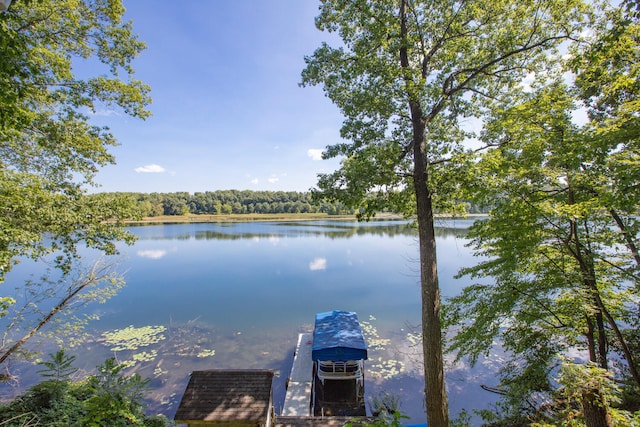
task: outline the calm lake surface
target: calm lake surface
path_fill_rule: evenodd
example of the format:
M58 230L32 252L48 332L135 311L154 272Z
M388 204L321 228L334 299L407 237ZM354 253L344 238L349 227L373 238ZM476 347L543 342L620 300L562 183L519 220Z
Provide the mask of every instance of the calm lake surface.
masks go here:
M366 364L366 395L368 399L386 392L400 397L403 411L415 422L424 421L423 384L418 343L421 307L418 268L417 232L406 222L385 220L360 223L353 221L324 221L180 224L129 227L139 238L135 245L122 247L120 270L124 271L127 284L117 295L105 303L88 306L86 312L100 316L86 328L92 337L70 352L78 356L76 365L86 374L111 355L133 366L129 369L152 379L149 400L152 410L173 417L192 370L222 368L270 368L278 372L274 385L276 412L281 409L298 333L311 331L316 312L338 309L358 312L369 347L369 359ZM438 223L438 266L443 297L455 295L467 284L466 279L453 279L459 268L477 263L466 246L465 230L473 220L444 220ZM447 383L451 413L454 418L462 408L470 410L486 407L493 397L480 389L480 384L493 384L496 361L485 360L472 370L464 362L447 367ZM34 365L17 365L19 382L1 385L3 397L9 397L37 380ZM28 263L23 263L7 277L6 290L30 275ZM114 343L117 337L124 341L125 345Z

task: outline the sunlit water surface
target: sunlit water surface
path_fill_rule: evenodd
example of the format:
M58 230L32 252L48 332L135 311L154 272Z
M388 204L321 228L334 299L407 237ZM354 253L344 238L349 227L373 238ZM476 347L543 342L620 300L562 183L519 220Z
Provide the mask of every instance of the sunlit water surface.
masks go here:
M73 350L82 373L88 373L111 355L133 367L128 370L152 379L148 397L151 411L173 417L191 371L218 368L269 368L277 371L274 387L274 401L278 413L284 401L286 377L290 371L298 332L311 330L315 313L337 309L358 312L369 347L369 359L366 365L366 399L388 392L399 397L404 411L414 423L424 421L423 377L420 368L419 328L421 313L416 232L407 222L386 220L361 223L349 221L324 221L182 224L129 227L139 238L134 245L122 247L118 270L125 272L127 285L107 303L88 306L85 311L100 316L87 327L91 337ZM465 230L472 220L444 220L437 223L438 270L443 297L455 295L467 284L466 279L453 279L459 269L477 262L466 247ZM480 384L494 384L497 360L482 359L479 366L472 369L464 363L447 365L447 383L451 415L455 417L463 407L470 410L486 407L493 397L480 389ZM2 386L3 397L10 397L39 380L34 365L17 364L12 369L19 380ZM5 289L10 289L39 269L28 263L21 263L6 280ZM138 334L140 341L131 341L129 336ZM116 330L125 331L119 335L108 335ZM125 344L113 343L119 337Z

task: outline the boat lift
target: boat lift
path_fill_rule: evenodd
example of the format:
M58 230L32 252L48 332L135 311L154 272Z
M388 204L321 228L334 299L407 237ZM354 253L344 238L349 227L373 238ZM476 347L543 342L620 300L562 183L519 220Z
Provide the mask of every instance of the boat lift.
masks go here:
M313 335L312 356L313 364L312 415L345 415L352 416L365 415L364 394L364 362L367 358L367 348L356 313L345 311L336 310L332 311L317 313Z

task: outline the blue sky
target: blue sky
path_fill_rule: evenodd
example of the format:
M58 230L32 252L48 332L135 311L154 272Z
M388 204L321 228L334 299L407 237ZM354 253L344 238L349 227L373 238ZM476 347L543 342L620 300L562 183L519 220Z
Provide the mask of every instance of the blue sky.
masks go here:
M111 150L118 164L106 167L97 175L98 191L168 192L181 191L195 192L234 189L306 191L315 185L317 173L333 171L338 165L337 160L320 160L318 156L323 148L338 141L342 119L338 110L323 94L320 87L300 88L299 83L305 55L310 55L323 41L335 37L315 29L314 18L318 12L318 2L309 0L241 0L225 1L183 0L179 1L125 0L126 19L133 21L134 29L148 47L133 64L138 78L151 86L153 102L150 106L153 116L144 121L132 118L115 111L99 111L96 123L108 125L121 145Z

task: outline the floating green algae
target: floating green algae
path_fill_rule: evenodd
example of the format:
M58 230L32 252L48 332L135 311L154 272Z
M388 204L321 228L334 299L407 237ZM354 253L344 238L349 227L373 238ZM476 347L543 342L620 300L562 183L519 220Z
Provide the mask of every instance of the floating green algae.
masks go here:
M145 366L157 359L160 353L163 357L194 358L202 359L212 357L216 354L211 338L213 334L210 330L198 327L189 322L185 325L175 325L168 327L161 325L154 326L150 325L139 327L129 326L125 328L102 333L102 344L109 347L112 352L129 352L126 358L121 356L121 364L128 368L139 364ZM166 370L154 371L154 376L160 376L166 373ZM154 346L154 350L148 350L149 346Z
M377 320L373 315L370 315L368 321L361 321L360 325L368 347L369 353L369 365L366 369L371 376L381 379L389 379L399 375L405 372L405 364L400 360L393 359L392 349L386 347L391 343L391 339L382 338L373 322Z
M203 349L201 350L200 350L196 356L196 357L200 358L211 357L215 355L215 350L211 349L212 350L207 349Z
M135 350L158 343L166 338L163 333L168 329L164 326L161 325L157 326L147 326L139 327L129 326L123 329L118 329L103 333L105 340L105 345L111 345L110 350L114 351Z
M126 360L119 363L126 368L131 367L141 362L150 362L154 360L157 356L157 351L155 350L148 351L150 352L145 351L138 353L132 354L132 360Z
M155 377L159 377L161 376L169 373L169 371L161 368L160 366L156 366L154 369L153 374Z
M141 362L154 361L157 356L157 350L152 350L148 352L145 351L140 353L135 353L132 357L135 362Z
M376 376L385 379L390 379L401 374L405 371L405 363L399 360L389 359L383 360L383 357L378 357L371 366L370 372L372 376Z
M369 321L361 321L360 325L367 343L368 348L373 351L380 350L385 350L387 345L392 341L390 339L386 339L380 338L379 334L376 327L370 322L377 320L374 316L370 315L369 317Z

